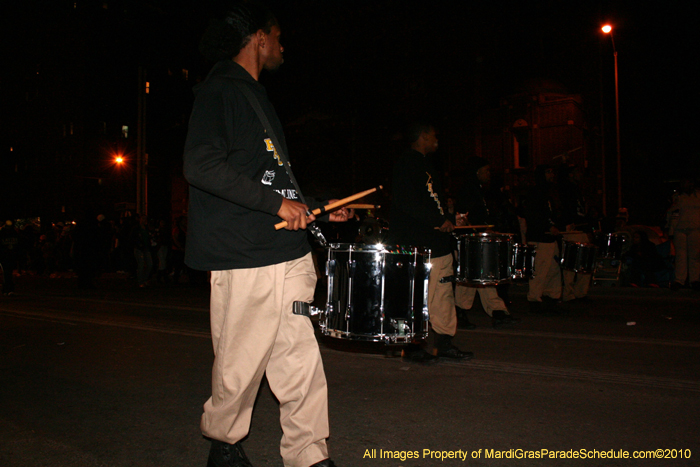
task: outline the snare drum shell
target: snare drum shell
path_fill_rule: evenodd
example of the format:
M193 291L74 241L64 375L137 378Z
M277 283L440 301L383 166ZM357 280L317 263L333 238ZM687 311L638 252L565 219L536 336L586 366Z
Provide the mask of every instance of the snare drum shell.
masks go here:
M621 259L624 245L626 240L625 235L614 233L609 233L601 238L599 248L599 257L606 259L613 259L617 260Z
M511 258L512 254L512 235L508 234L487 233L466 234L458 237L458 248L457 281L462 283L478 285L494 285L512 280Z
M536 251L536 246L532 245L515 244L512 246L511 261L511 276L513 280L522 280L529 279L533 276L534 270Z
M325 335L343 339L379 342L394 344L407 343L427 337L428 325L427 294L430 265L430 253L419 248L389 247L381 245L347 244L334 244L329 248L327 261L328 293L326 309L321 321L321 329Z
M562 241L562 251L560 261L561 267L565 270L571 271L584 274L591 274L595 272L596 259L598 246L587 243L581 243Z

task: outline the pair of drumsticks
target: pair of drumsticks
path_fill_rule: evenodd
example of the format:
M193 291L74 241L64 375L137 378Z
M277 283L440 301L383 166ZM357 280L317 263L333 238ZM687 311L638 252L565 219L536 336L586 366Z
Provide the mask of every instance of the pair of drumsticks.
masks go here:
M360 204L352 205L351 202L366 196L384 188L380 184L379 186L356 194L321 207L310 212L315 216L326 213L338 208L345 206L350 209L354 208L361 209L365 209L378 208L378 206L365 204ZM287 221L283 221L275 225L275 229L279 230L284 228L288 225Z
M378 208L379 206L368 204L348 204L352 202L384 188L380 185L378 187L372 188L348 197L326 205L320 208L315 209L310 213L316 216L329 212L337 208L345 206L349 209L355 208L358 209L367 209ZM455 229L465 229L488 228L495 227L492 225L470 225L468 226L456 226ZM288 225L287 221L283 221L275 225L275 229L279 230L284 228Z

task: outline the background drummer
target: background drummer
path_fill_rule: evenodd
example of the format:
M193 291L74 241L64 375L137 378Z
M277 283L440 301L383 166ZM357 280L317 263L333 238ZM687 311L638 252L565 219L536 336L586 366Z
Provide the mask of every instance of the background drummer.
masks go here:
M563 240L568 242L585 243L591 243L589 220L587 216L587 206L581 187L582 173L579 167L562 165L560 170L558 191L561 209L561 221L566 227L566 231L563 235ZM563 281L562 302L584 302L589 301L588 294L592 280L592 273L586 273L562 270Z
M473 156L467 160L466 178L458 195L456 221L458 226L469 225L495 225L497 221L490 211L485 196L485 187L489 184L491 179L490 166L487 160L477 156ZM485 312L492 318L493 327L500 327L507 326L517 323L519 319L512 317L503 299L499 296L495 285L480 287L458 284L455 289L455 302L458 310L466 315L466 311L472 308L477 291Z
M559 312L555 305L561 298L562 286L561 271L557 259L560 254L557 238L560 232L553 194L556 175L553 167L546 165L539 165L535 171L535 185L529 192L525 201L524 211L527 228L526 232L528 244L536 246L536 251L533 277L529 281L529 287L527 297L531 313L544 313Z
M452 237L449 233L454 230L454 224L448 219L446 198L442 190L438 174L428 156L437 150L438 144L435 128L431 125L424 123L413 123L406 130L405 136L411 148L400 157L394 166L392 180L392 201L389 236L392 243L404 245L423 246L431 249L431 269L429 281L428 304L431 328L431 335L434 348L426 350L428 354L433 353L440 357L459 359L468 359L473 357L473 353L460 350L452 344L452 339L457 330L457 320L452 282L440 283L441 278L453 275Z

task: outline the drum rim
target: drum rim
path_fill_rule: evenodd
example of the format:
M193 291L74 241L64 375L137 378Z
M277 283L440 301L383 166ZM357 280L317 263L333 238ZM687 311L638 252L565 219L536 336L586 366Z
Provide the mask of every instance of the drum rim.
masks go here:
M376 253L399 254L413 254L416 252L422 255L429 255L431 252L430 248L408 245L398 245L379 243L371 243L367 244L363 243L350 243L344 242L342 243L329 243L327 249L329 250L342 252L343 251L349 251L361 253Z
M457 237L458 239L467 238L472 238L479 239L479 241L497 241L491 239L496 238L502 237L510 239L506 241L511 241L515 234L503 233L498 233L480 232L478 233L471 233L459 235Z
M565 245L577 245L594 248L599 248L599 246L593 243L585 242L573 242L565 240L561 242Z
M405 344L424 339L428 336L428 330L409 333L403 335L382 333L374 334L357 333L357 332L339 330L325 325L321 330L321 334L327 337L343 340L352 341L379 342L388 345L392 345Z

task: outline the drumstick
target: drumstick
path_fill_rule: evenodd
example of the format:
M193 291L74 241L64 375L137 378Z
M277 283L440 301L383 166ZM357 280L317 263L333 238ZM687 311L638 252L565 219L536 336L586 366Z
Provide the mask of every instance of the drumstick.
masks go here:
M319 215L337 208L363 197L383 188L380 184L379 186L356 194L329 204L320 208L315 209L310 213L315 216ZM279 230L286 227L288 225L287 221L283 221L275 225L275 229Z
M456 226L453 228L458 229L465 229L484 228L492 228L495 226L493 225L468 225L466 226Z
M366 204L350 204L346 206L344 206L348 209L380 209L381 207L380 205Z
M455 226L454 229L467 229L486 228L492 228L495 226L493 225L470 225L466 226ZM440 229L440 227L435 227L436 231Z

